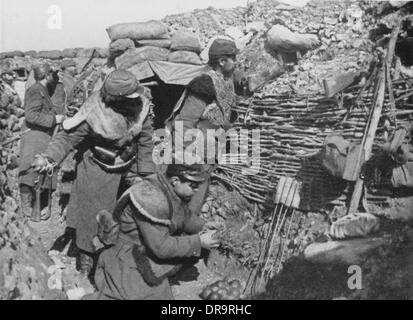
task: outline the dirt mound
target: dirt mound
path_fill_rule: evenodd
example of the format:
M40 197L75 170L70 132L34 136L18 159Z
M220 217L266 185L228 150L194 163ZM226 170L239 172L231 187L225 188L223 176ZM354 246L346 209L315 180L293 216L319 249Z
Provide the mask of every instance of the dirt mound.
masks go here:
M380 235L390 239L390 245L379 248L370 253L359 266L361 271L361 288L350 288L348 284L351 273L348 264L329 264L309 262L300 257L295 257L286 263L281 273L268 282L265 293L255 296L256 299L282 300L289 299L328 299L354 299L371 300L369 299L390 300L396 299L409 300L413 298L413 283L411 277L413 270L413 258L412 254L413 236L411 227L403 223L388 223Z

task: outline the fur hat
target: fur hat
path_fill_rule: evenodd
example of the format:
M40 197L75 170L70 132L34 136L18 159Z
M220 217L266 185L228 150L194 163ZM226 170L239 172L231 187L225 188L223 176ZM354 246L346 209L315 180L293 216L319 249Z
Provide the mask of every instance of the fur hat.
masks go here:
M224 39L216 39L212 44L209 50L209 58L210 60L223 56L231 56L235 55L239 53L239 49L236 46L235 42L230 40Z
M109 74L104 83L103 88L106 93L113 96L119 96L132 99L140 96L144 94L144 87L140 85L140 84L135 75L128 71L124 70L115 70Z
M45 63L46 64L37 65L33 67L33 69L34 77L36 81L40 81L44 79L45 78L47 74L51 73L53 71L49 64Z

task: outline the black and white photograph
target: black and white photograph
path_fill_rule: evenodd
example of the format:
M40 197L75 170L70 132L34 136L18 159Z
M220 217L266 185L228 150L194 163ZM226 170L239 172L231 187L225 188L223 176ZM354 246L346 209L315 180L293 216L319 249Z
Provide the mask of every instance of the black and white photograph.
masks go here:
M255 319L268 313L273 300L413 300L413 1L333 0L70 0L0 0L0 300L154 300L158 303L147 309L159 319L238 316Z

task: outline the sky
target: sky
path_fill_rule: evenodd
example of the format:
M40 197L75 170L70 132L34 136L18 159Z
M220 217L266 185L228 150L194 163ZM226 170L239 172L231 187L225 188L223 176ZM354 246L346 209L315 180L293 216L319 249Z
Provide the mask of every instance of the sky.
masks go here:
M49 50L79 47L106 47L109 43L109 39L105 29L111 25L126 22L141 22L153 19L161 19L167 15L186 12L211 6L218 8L229 8L247 5L248 0L115 0L38 0L34 1L22 0L0 0L0 52L16 50L26 51L31 50ZM280 2L290 2L295 5L302 5L307 0L281 0Z

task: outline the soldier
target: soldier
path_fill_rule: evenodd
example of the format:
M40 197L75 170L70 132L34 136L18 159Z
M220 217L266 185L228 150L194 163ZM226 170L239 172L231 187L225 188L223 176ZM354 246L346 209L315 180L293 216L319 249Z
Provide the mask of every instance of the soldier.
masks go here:
M74 72L76 65L74 61L70 60L63 60L60 66L60 71L56 71L54 74L54 81L52 85L51 83L53 93L52 97L52 101L57 107L59 113L64 114L66 113L67 104L67 100L72 89L76 81L74 77Z
M236 55L239 51L233 41L225 39L216 39L212 44L209 50L209 71L193 79L188 85L183 96L177 104L174 109L171 116L167 121L167 128L169 128L174 138L178 122L183 128L183 137L189 129L198 129L202 131L204 135L204 142L206 146L206 135L207 129L221 129L228 130L231 126L234 114L232 109L235 105L236 101L233 75L235 68ZM208 191L210 181L209 177L200 187L197 193L192 199L189 205L190 209L195 213L199 214ZM173 142L175 151L182 152L192 141L183 142L176 138ZM206 171L210 173L214 170L216 159L205 157L204 162Z
M35 170L42 172L53 166L53 164L62 162L68 154L76 148L78 152L77 174L74 183L67 208L67 226L75 230L75 242L80 251L79 259L81 272L87 276L92 271L96 248L93 243L93 239L97 232L96 214L101 210L113 211L121 182L132 166L137 162L137 172L142 176L154 173L154 165L152 161L152 125L148 116L150 103L144 95L144 89L133 74L124 70L117 70L109 74L101 89L93 93L82 106L75 116L64 121L63 130L52 140L44 153L38 155L34 164Z
M58 114L64 114L66 110L67 99L75 83L75 79L69 72L65 71L67 69L66 66L69 65L69 69L71 68L73 61L71 62L63 61L61 64L60 69L55 67L51 67L52 71L51 70L52 77L47 84L47 89L51 98L52 103L56 106ZM35 81L34 73L35 72L31 71L27 80L26 85L26 90L33 85Z
M202 165L195 164L191 165L169 165L165 173L156 173L148 177L129 188L119 201L114 211L113 217L118 224L118 232L113 235L115 245L101 253L95 277L95 283L98 289L97 293L83 298L92 299L140 300L147 299L173 299L168 278L175 274L180 268L182 264L193 262L193 258L200 258L202 248L209 250L219 245L219 240L214 237L213 223L207 223L189 210L187 203L207 177ZM111 239L103 240L110 243Z
M36 154L44 152L52 136L56 126L63 122L64 116L58 113L55 106L52 102L47 87L49 83L53 82L53 72L48 64L34 66L33 71L34 77L36 82L26 90L24 107L25 111L25 126L31 131L22 136L20 151L19 180L22 211L26 217L31 217L34 203L34 191L35 181L38 176L38 174L32 170L31 165ZM48 179L42 187L45 189L55 189L56 185L55 177L52 182ZM47 219L51 212L48 212L42 219Z
M72 60L63 60L61 63L61 69L62 73L63 73L74 78L77 76L77 72L76 63Z

